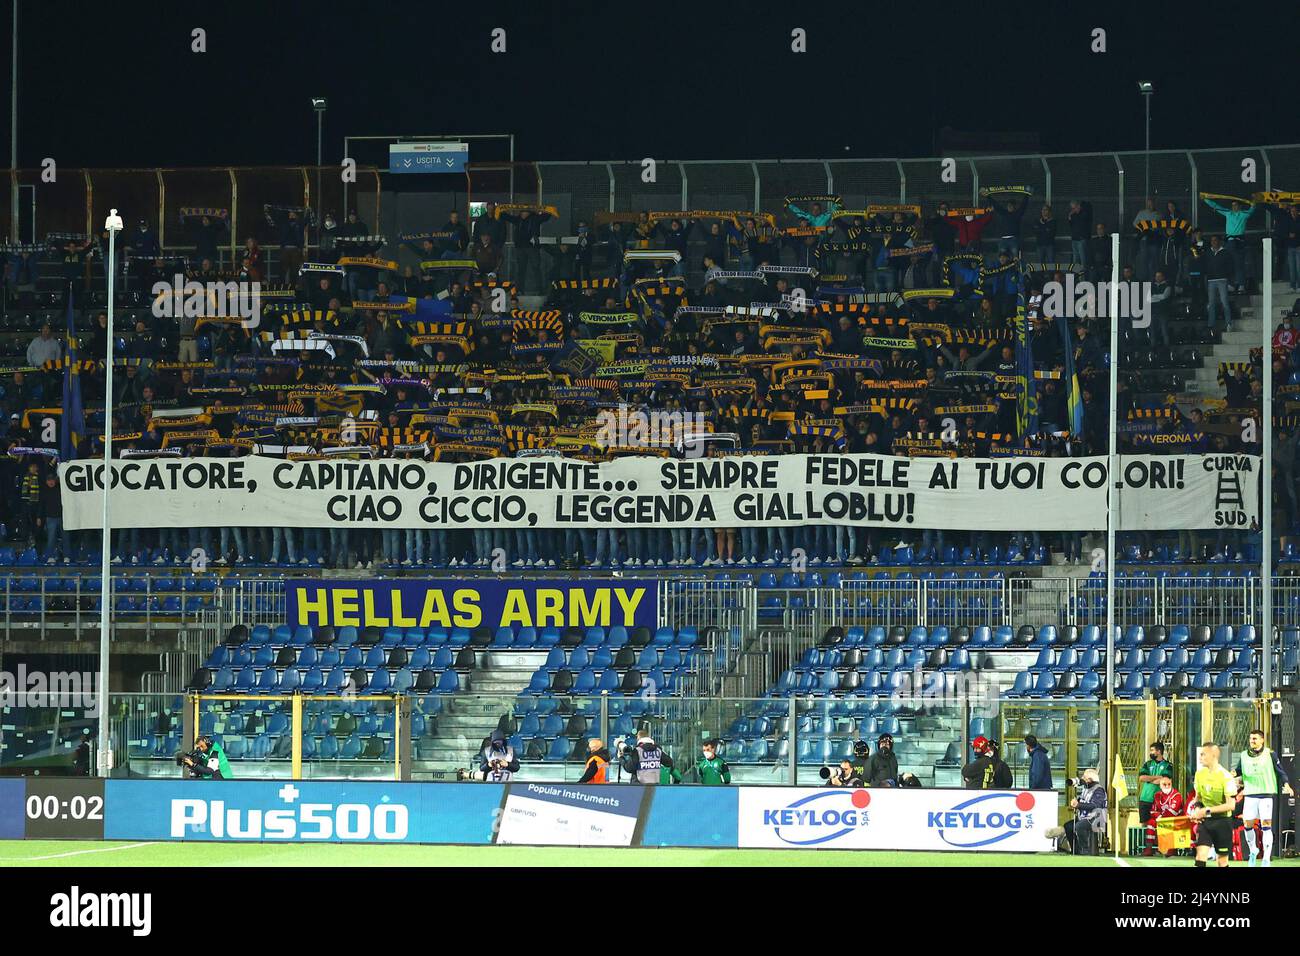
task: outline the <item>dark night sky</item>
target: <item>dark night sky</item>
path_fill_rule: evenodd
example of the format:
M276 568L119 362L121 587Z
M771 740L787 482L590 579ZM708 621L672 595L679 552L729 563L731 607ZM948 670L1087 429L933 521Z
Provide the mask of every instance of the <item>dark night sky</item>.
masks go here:
M1142 148L1143 118L1137 79L1154 81L1153 148L1295 143L1293 111L1281 107L1295 92L1295 57L1284 52L1300 21L1296 7L1255 14L1239 4L1103 5L1047 0L1032 4L847 3L684 3L614 0L605 3L467 2L245 2L152 4L22 0L19 159L28 168L50 155L62 166L268 165L313 162L316 130L309 97L326 95L325 160L339 162L343 135L516 132L518 159L760 158L932 156L935 129L1037 132L1046 152ZM10 6L3 4L5 107L7 115ZM489 53L489 32L499 25L508 31L508 53ZM790 53L790 29L808 30L809 54ZM1108 53L1088 52L1092 27L1107 29ZM207 29L208 52L190 53L190 29Z

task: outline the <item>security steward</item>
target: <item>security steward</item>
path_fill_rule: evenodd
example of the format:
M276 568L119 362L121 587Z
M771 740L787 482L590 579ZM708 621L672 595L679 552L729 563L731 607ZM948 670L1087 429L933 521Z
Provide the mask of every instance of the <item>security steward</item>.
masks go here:
M583 775L577 782L580 783L603 784L608 782L608 766L610 762L610 755L603 740L591 737L588 741L588 755Z

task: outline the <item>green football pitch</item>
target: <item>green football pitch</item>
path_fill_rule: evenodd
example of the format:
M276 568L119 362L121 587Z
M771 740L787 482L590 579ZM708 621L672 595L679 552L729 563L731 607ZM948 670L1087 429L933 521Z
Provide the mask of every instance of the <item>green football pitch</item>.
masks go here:
M498 846L176 843L34 841L0 841L0 867L48 867L299 866L350 867L443 866L526 866L549 867L607 866L868 867L922 866L945 867L1192 867L1191 859L1124 858L1118 862L1113 857L1074 858L1064 854L1018 854L809 850L739 850L647 848L585 848Z

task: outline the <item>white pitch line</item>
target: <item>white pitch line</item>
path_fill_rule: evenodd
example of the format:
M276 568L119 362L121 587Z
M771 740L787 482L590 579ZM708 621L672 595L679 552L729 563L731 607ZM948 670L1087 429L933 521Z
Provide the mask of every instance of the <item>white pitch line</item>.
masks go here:
M9 862L26 862L48 860L71 857L87 854L109 852L151 846L156 844L152 842L142 842L109 847L72 851L57 854L29 857L7 858L0 858L0 863Z
M1123 858L1118 856L1113 858L1116 864L1123 867L1130 868L1131 864Z

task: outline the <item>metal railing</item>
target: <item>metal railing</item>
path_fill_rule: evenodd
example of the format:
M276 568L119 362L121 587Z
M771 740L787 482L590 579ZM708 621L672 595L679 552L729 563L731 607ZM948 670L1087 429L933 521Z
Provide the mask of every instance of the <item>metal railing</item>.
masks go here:
M266 221L263 206L270 205L333 210L342 220L344 187L338 166L255 167L96 169L59 168L57 179L50 182L41 168L13 170L0 180L0 234L15 241L34 242L50 232L83 232L96 235L111 207L119 208L132 229L136 220L145 219L154 231L161 248L174 251L194 248L180 221L180 209L188 207L226 209L229 232L222 244L233 256L248 235L278 245L278 237ZM373 167L358 167L352 197L366 215L377 216L382 209L381 172ZM34 234L17 236L17 225L12 220L12 195L26 188L31 211L27 220ZM317 245L316 230L308 230L307 243ZM325 195L315 195L317 181Z
M724 635L719 662L735 661L744 640L762 630L791 633L800 648L813 645L830 626L964 626L1104 624L1106 615L1104 580L1100 577L1011 577L997 574L956 579L900 576L844 580L812 586L760 586L751 581L707 577L662 577L658 582L658 626L712 628ZM110 593L116 635L151 640L162 632L191 631L197 636L221 637L235 624L285 624L285 578L243 578L219 583L198 575L163 574L113 575ZM1262 610L1262 581L1257 575L1165 576L1139 574L1116 578L1116 620L1121 625L1232 625L1257 622ZM74 634L99 626L99 577L84 573L0 575L0 628L13 640L27 634L43 639ZM1273 581L1275 626L1300 629L1300 575L1275 575Z
M839 194L847 208L862 208L871 203L946 202L955 205L979 205L981 186L1028 185L1034 189L1034 200L1059 206L1075 198L1093 203L1095 221L1126 228L1144 203L1145 161L1150 160L1150 193L1158 199L1160 213L1166 200L1176 201L1182 215L1201 225L1200 190L1230 194L1293 187L1300 182L1300 144L1252 147L1061 154L1031 154L957 157L955 182L941 180L943 159L721 160L656 160L654 182L642 181L642 159L616 163L588 162L536 162L542 201L557 208L560 223L591 222L597 211L617 212L716 209L782 213L786 194ZM1258 183L1242 187L1242 161L1255 161ZM1267 229L1265 216L1251 220L1255 230ZM1063 222L1065 208L1058 208L1058 220ZM1212 213L1209 220L1218 225L1219 217Z
M98 628L100 617L100 578L88 574L34 574L0 576L0 626L11 640L30 635L39 639L72 638ZM217 600L218 588L213 580L191 576L141 574L132 576L115 574L110 581L109 601L114 613L114 638L151 641L161 632L171 633L200 628Z

